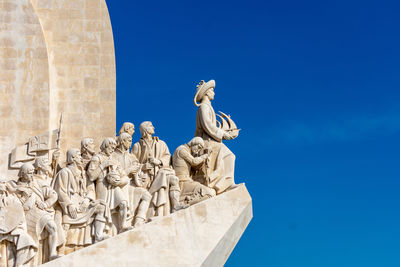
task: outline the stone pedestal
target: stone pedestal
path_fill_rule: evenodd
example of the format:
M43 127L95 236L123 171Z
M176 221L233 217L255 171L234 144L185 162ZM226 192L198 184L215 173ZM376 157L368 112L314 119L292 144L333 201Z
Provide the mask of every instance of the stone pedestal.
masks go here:
M146 224L136 229L129 231L42 265L48 267L52 266L56 267L77 266L93 267L102 266L139 266L143 267L166 266L211 266L220 267L225 263L242 234L252 218L252 200L244 184L237 188L167 216Z

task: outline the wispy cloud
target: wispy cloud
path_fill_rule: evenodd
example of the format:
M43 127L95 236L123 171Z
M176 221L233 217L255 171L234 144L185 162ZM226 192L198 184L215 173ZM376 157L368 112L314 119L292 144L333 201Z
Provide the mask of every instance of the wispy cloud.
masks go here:
M387 136L393 134L400 133L400 112L391 113L367 116L354 116L346 118L333 120L302 122L289 122L281 126L269 130L269 134L263 137L265 144L270 145L282 144L297 145L306 145L330 142L346 141L363 138L375 135Z

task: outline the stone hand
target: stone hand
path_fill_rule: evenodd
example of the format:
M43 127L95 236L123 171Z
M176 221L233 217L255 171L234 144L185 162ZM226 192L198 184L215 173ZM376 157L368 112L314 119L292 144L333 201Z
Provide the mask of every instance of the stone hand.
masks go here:
M134 174L138 172L140 168L140 164L137 164L129 168L128 169L128 173L130 174Z
M228 131L224 132L223 140L224 139L225 140L229 140L233 139L233 136L229 133L231 132L226 132Z
M150 157L149 162L157 166L162 164L162 163L159 159L155 158L151 158Z
M22 192L22 196L27 200L32 195L32 191L30 190L25 190Z
M107 160L102 163L101 164L101 168L104 169L112 165L112 162L109 160Z
M36 204L39 209L43 210L47 208L47 206L45 202L40 201L39 200Z
M76 219L77 217L77 207L74 205L72 204L68 206L68 210L69 214L71 217L71 218Z

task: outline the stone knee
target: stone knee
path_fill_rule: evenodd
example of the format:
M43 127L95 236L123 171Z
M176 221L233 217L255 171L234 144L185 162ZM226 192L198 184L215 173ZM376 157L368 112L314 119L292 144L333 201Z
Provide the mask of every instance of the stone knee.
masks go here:
M55 222L53 221L49 221L46 225L45 227L47 231L49 234L50 235L55 235L57 231L57 226Z
M127 207L127 201L122 201L119 205L119 209L122 210L126 209Z
M179 179L177 176L172 175L168 177L170 177L169 183L170 185L170 191L178 191L180 192Z

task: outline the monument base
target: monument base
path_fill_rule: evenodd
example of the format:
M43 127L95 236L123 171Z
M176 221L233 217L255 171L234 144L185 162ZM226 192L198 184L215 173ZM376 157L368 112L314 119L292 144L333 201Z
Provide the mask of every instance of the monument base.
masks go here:
M42 265L47 267L54 266L143 266L223 266L252 218L252 200L244 184L240 184L237 188L164 217L159 218L136 229L118 235Z

